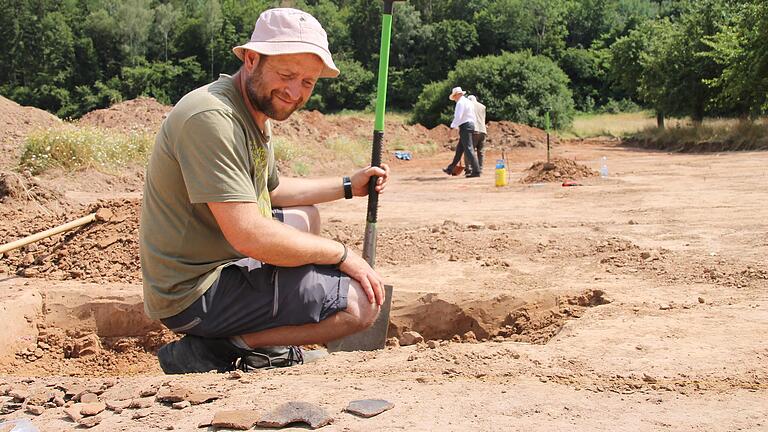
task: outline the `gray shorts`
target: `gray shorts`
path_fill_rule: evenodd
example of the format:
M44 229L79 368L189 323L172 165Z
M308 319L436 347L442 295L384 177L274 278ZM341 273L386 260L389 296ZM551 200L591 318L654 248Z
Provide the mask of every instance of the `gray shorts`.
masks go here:
M277 327L316 323L323 320L339 311L346 309L350 278L339 270L330 266L308 265L297 267L277 267L246 258L225 267L214 284L188 308L176 315L162 320L163 324L174 332L212 338L237 336Z
M339 311L346 309L350 279L347 275L332 266L308 265L297 267L279 267L263 263L251 258L244 258L232 263L223 269L219 277L207 291L190 306L177 315L161 320L165 326L175 332L213 338L237 336L277 327L316 323L323 320ZM273 212L276 219L283 221L282 211L276 208Z

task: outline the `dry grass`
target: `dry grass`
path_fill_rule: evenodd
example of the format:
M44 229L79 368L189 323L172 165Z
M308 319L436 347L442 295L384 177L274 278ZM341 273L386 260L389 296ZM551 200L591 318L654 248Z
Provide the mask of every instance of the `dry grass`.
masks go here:
M154 142L152 135L148 133L133 133L127 134L99 128L71 126L34 132L27 137L20 163L21 167L29 169L34 175L52 168L63 168L69 170L92 168L106 172L113 172L131 163L146 164Z
M635 134L626 140L628 144L648 148L672 151L689 152L734 151L768 150L768 124L763 120L756 122L731 119L717 119L698 125L684 124L664 129L653 127Z
M649 111L640 111L642 112L611 114L588 114L577 116L571 129L561 132L561 136L568 138L584 138L601 136L620 137L629 137L647 131L656 129L657 124L655 114ZM707 118L698 128L712 128L712 131L719 130L732 130L742 122L738 119L730 118ZM680 119L668 118L664 121L668 131L679 128L688 129L694 128L693 122L689 118ZM766 120L760 120L756 124L764 124Z

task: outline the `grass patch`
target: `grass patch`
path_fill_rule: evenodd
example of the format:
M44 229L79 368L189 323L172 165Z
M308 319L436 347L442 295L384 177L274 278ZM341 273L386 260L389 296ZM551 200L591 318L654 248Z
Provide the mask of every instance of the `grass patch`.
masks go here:
M21 167L29 169L33 174L38 174L52 168L62 168L66 170L76 170L86 168L93 168L107 172L115 172L120 168L132 163L146 164L154 142L152 134L146 133L135 133L127 134L103 129L88 127L67 127L34 132L27 137L20 163Z
M652 127L656 125L656 119L654 114L645 110L640 112L609 114L583 114L577 115L570 129L561 133L561 136L583 138L601 136L605 136L618 137L630 135Z
M429 140L425 143L406 143L401 139L396 139L387 145L390 151L400 151L405 150L421 156L428 156L437 153L439 146L433 141Z
M718 119L699 125L680 125L663 129L655 128L649 128L634 135L625 140L627 144L646 148L670 151L687 152L749 151L756 150L768 150L768 125L763 121L758 122L730 119Z
M297 143L287 139L279 137L272 137L273 150L276 161L287 162L291 162L299 158L304 155L304 148Z
M309 166L305 163L300 161L297 161L292 164L292 167L293 171L296 175L304 177L309 175L310 174L310 170Z
M362 167L369 164L370 152L369 143L366 141L352 139L348 137L341 136L331 139L327 144L329 149L330 149L337 159L343 160L345 159L350 161L357 167Z

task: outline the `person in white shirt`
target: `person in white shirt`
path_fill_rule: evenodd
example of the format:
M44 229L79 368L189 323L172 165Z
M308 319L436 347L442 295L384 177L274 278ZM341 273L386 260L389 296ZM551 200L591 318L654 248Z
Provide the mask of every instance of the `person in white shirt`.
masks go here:
M456 148L456 152L453 160L443 171L449 175L454 175L453 171L455 167L460 161L463 153L468 162L466 177L480 177L480 168L474 152L473 141L472 135L475 129L476 118L474 107L471 101L465 97L466 92L459 87L453 88L449 99L456 102L454 118L451 124L452 129L459 128L459 143Z
M475 95L466 96L473 104L476 119L475 130L473 134L473 142L478 161L481 175L482 174L484 155L484 145L487 134L486 121L486 106L478 101ZM465 158L465 166L467 166L467 162Z

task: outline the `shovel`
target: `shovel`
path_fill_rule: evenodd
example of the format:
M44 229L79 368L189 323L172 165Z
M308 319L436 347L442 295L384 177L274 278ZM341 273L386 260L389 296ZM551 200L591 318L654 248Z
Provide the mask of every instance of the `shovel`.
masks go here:
M393 8L394 2L403 0L384 0L381 36L375 119L372 148L371 166L380 166L384 131L384 121L386 102L386 97ZM381 307L379 315L373 325L366 330L328 343L327 347L330 352L343 351L368 351L385 348L388 329L393 287L385 284L385 301ZM371 177L368 187L368 201L366 225L364 237L363 257L373 268L375 261L377 212L378 208L378 194L375 190L376 178Z

